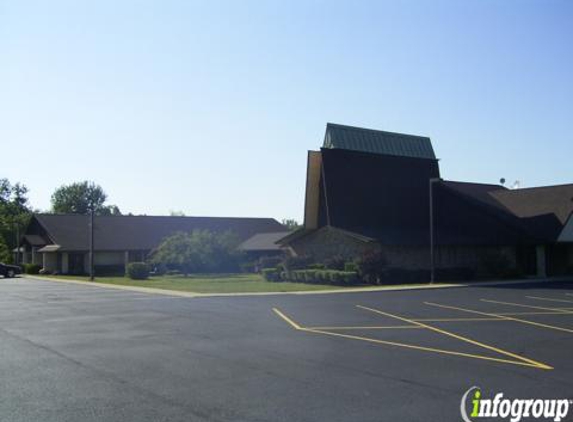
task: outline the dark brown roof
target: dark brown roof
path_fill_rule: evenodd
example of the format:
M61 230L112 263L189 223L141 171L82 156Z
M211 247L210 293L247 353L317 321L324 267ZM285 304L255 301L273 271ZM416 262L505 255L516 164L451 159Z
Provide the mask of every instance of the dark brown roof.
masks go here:
M498 185L493 185L444 181L442 185L473 201L475 206L481 206L482 210L496 216L497 219L514 228L522 231L534 239L551 242L556 240L573 209L573 184L510 190Z
M573 210L573 184L551 186L497 191L491 194L495 199L515 215L521 218L538 217L538 216L550 214L555 216L561 224L565 224L569 216Z
M218 232L233 231L241 242L258 233L264 233L284 231L285 227L272 218L194 217L162 216L96 216L95 221L95 250L147 250L155 248L165 237L178 232L191 232L195 230L208 230ZM89 217L82 215L37 214L29 227L34 227L36 221L43 228L53 243L60 245L62 251L79 250L87 250L89 246Z

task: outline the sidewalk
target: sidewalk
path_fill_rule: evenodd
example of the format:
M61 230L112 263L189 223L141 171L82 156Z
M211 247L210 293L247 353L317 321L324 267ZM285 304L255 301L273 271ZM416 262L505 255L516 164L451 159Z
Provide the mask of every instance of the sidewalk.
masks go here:
M494 281L454 283L439 283L431 285L429 284L361 287L341 289L314 291L288 292L267 292L223 293L198 293L134 286L129 286L77 280L70 279L50 278L38 276L26 275L22 275L23 279L32 279L37 280L80 285L86 287L94 287L168 296L190 298L213 297L254 296L295 295L317 295L351 293L377 292L384 291L398 291L453 288L474 287L498 285L531 284L553 281L573 281L572 277L566 277L539 279L498 280Z

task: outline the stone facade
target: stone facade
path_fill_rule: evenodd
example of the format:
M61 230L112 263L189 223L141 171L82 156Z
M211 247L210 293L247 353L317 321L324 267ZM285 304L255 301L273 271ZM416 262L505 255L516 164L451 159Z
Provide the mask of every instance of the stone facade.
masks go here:
M325 260L334 256L341 256L346 259L351 260L370 250L378 248L378 244L366 242L350 235L340 230L327 226L325 226L299 239L289 242L289 247L294 254L300 256L311 256L318 262Z
M311 256L318 262L337 256L341 256L348 260L354 260L366 252L373 250L380 250L386 258L389 267L415 270L430 269L430 255L429 246L389 246L363 240L339 229L325 226L301 238L289 242L289 246L294 254L301 256ZM516 268L518 264L516 248L507 246L442 246L436 248L436 268L470 268L480 271L488 257L504 257L508 263L510 268Z

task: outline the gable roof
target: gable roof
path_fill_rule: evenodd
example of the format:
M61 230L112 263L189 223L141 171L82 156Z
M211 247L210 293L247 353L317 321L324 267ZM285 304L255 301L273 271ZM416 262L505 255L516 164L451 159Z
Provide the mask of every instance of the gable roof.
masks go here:
M559 185L508 190L492 192L492 196L500 203L515 215L521 218L535 217L548 214L554 215L561 224L565 224L569 216L573 210L573 184Z
M499 185L444 181L443 185L480 204L496 216L515 228L521 229L529 235L541 240L553 242L557 240L567 220L573 211L573 184L517 189L511 190Z
M361 128L330 123L327 124L323 147L327 149L344 149L379 154L430 159L436 159L430 138L426 137Z
M164 238L177 232L191 232L195 230L208 230L216 232L233 231L237 236L239 241L243 241L258 233L278 232L286 230L283 225L271 218L195 217L161 216L95 216L95 223L94 236L95 249L108 251L127 250L148 250L157 247ZM59 245L61 251L77 250L81 251L89 249L89 216L79 215L37 214L32 218L44 229L53 243Z
M283 231L281 232L259 233L249 238L240 244L237 249L243 251L247 252L252 251L277 251L282 248L276 242L288 235L291 232Z

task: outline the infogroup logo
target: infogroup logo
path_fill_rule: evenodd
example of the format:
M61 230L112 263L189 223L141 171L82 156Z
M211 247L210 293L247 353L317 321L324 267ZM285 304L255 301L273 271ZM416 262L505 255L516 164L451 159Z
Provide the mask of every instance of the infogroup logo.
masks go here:
M555 422L559 422L566 418L573 403L573 400L567 399L510 399L504 398L504 393L498 393L494 395L492 399L483 398L481 389L477 386L473 386L465 392L461 400L460 409L461 415L464 422L473 422L481 418L491 418L508 419L512 422L520 422L523 418L551 420ZM468 416L468 408L472 410ZM468 398L472 402L468 405Z

